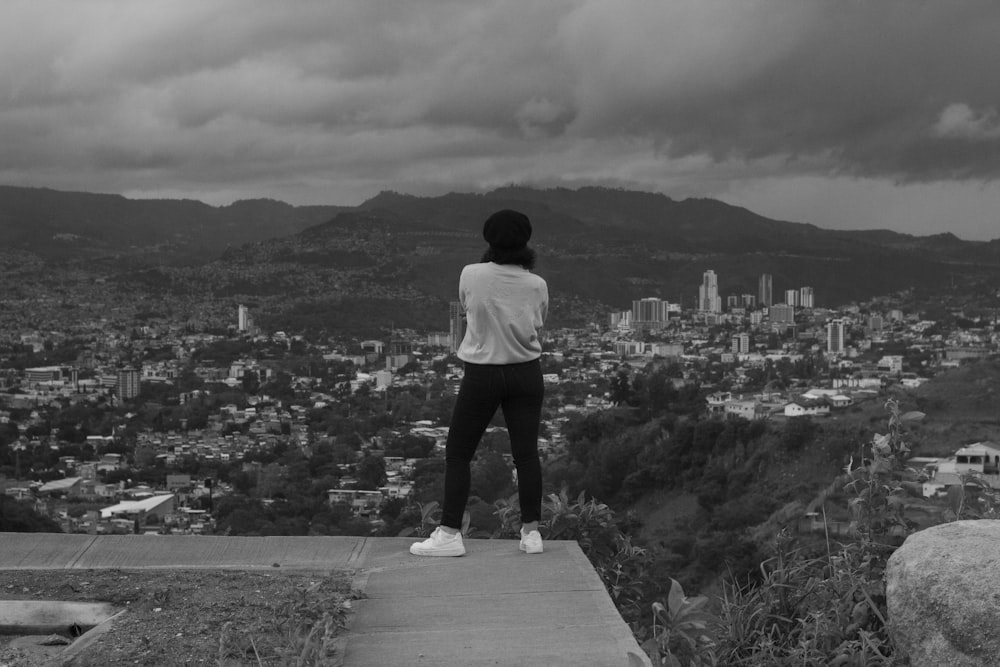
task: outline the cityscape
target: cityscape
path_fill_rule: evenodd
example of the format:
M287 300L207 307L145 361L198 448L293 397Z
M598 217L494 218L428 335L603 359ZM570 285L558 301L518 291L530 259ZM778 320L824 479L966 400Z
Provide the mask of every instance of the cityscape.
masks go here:
M321 520L298 523L294 534L338 534L344 530L376 533L403 528L383 516L414 501L415 474L441 453L447 433L448 404L462 375L454 353L464 331L459 302L451 302L442 331L395 330L384 340L308 341L301 335L261 330L250 307L238 305L225 332L198 331L164 320L108 328L103 321L73 332L25 331L5 341L0 362L0 481L5 496L26 501L65 532L187 534L235 531L231 521L220 524L212 511L230 495L250 495L268 505L291 480L287 452L312 460L322 451L328 466L309 480L326 509ZM565 455L564 426L569 419L622 404L613 387L614 377L669 366L677 386L693 387L701 398L702 414L757 420L831 416L877 397L889 385L915 389L942 370L996 354L1000 343L995 313L958 314L962 325L951 329L903 307L907 295L885 296L835 309L815 307L816 296L810 286L783 289L778 303L771 274L760 274L757 294L719 295L716 272L706 270L694 311L656 297L635 298L629 310L614 312L584 328L550 330L543 359L548 396L543 450L550 461ZM335 405L364 404L355 424L330 426ZM330 523L331 507L350 509L337 526ZM51 358L57 350L65 362L31 366L32 359ZM420 458L406 455L411 448L422 449Z
M529 665L992 667L1000 654L1000 600L983 584L1000 578L1000 394L1000 83L1000 6L995 1L607 2L163 2L38 0L0 4L0 138L0 591L0 665ZM460 537L452 501L444 512L447 437L467 368L466 321L457 288L462 267L495 256L485 220L512 209L538 295L546 284L545 327L530 332L532 365L540 343L544 396L538 436L543 497L537 524L517 491L537 488L533 453L519 483L504 415L495 414L475 450ZM9 617L48 603L63 609L100 605L101 620L62 619L34 637L9 635Z
M865 626L842 623L848 636L871 631L891 651L883 594L887 546L944 527L995 516L1000 508L1000 425L996 420L1000 304L993 244L891 234L848 235L755 217L725 205L603 189L571 191L507 188L490 194L421 198L385 193L359 209L309 211L250 202L238 209L259 224L245 244L233 247L225 210L207 208L175 225L170 202L137 202L109 197L0 187L0 195L32 212L9 235L21 245L0 254L5 289L0 298L0 510L5 531L40 531L108 546L120 540L177 549L248 539L260 544L358 539L388 549L428 534L440 516L449 423L464 368L455 351L466 327L455 289L456 269L481 253L482 239L469 221L483 207L538 206L540 274L550 285L549 321L542 332L543 407L539 444L544 494L541 533L558 544L577 544L589 566L578 573L608 591L615 621L622 623L653 657L693 645L709 665L715 650L742 651L740 637L720 629L685 640L648 614L683 589L690 605L712 605L702 621L718 629L724 615L770 590L766 572L786 548L806 559L793 575L822 582L830 541L878 567L858 566L850 574L876 592ZM463 533L478 550L517 535L517 480L502 414L494 416L473 461ZM38 229L54 209L63 230L85 210L126 220L167 221L145 227L160 240L135 246L137 228L120 237L92 227L71 243ZM149 619L167 645L193 608L178 602L171 624ZM626 233L601 222L618 205L638 216ZM717 228L691 235L687 220L712 213ZM226 616L215 589L197 614ZM557 211L585 198L587 224ZM748 582L729 603L715 592L735 581ZM267 238L292 215L306 228ZM125 633L116 642L139 653L149 650ZM781 617L808 618L819 612L802 609ZM343 587L323 605L354 595ZM814 653L828 659L825 641Z

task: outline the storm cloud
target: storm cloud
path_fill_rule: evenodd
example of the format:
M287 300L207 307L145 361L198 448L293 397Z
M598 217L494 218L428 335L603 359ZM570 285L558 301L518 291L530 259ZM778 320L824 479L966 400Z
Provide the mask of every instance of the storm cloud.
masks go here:
M245 0L172 1L6 1L0 9L0 183L152 196L189 197L216 203L266 195L294 203L354 204L384 189L427 195L515 183L569 186L600 184L660 191L674 197L714 196L770 215L837 227L890 227L921 234L951 229L966 238L997 238L1000 193L1000 80L993 71L1000 58L1000 6L991 0L677 0L471 1L462 0L249 2ZM940 205L932 214L921 203L933 200Z

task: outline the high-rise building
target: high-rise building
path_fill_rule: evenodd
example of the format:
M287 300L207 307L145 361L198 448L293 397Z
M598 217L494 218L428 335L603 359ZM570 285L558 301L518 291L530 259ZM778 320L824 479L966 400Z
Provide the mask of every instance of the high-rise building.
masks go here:
M746 309L753 309L756 304L756 299L755 295L751 294L743 294L741 298L742 300L742 306Z
M799 289L800 294L799 305L804 308L814 308L814 292L812 287L804 286Z
M130 367L118 370L116 387L119 398L126 400L136 397L140 392L140 382L141 374L139 369Z
M758 294L758 298L760 306L765 307L770 307L773 303L773 297L772 278L771 274L762 274L759 279Z
M663 313L662 300L654 297L650 297L632 301L632 318L633 322L660 322L664 320Z
M726 300L727 306L727 310L732 310L741 307L740 298L738 295L729 295Z
M706 270L703 275L703 282L699 289L699 310L705 312L714 313L718 313L722 311L721 304L721 299L718 293L718 286L717 277L714 270Z
M782 323L793 324L795 320L794 313L795 310L793 306L786 304L774 304L769 310L769 316L772 322L777 323Z
M449 325L450 347L451 352L457 352L464 336L464 314L461 303L457 301L451 301L449 307Z
M731 350L733 354L748 354L750 350L750 338L748 333L740 333L733 336L731 340Z
M827 352L833 354L839 354L843 352L845 348L845 325L843 319L834 319L827 323Z
M798 289L789 289L785 291L785 303L790 306L796 307L800 305L799 298L800 295Z
M879 314L874 314L869 317L869 328L874 332L881 332L884 326L884 318Z
M631 322L632 327L639 330L660 329L669 321L669 313L674 312L679 312L679 306L655 297L648 297L632 301Z
M238 307L238 331L243 332L249 331L251 325L251 321L248 307L240 303Z
M391 339L389 345L389 354L394 356L405 355L413 355L413 345L411 341L400 339Z
M620 312L615 312L610 314L609 319L610 328L623 330L632 328L632 311L622 311Z
M450 347L450 342L451 338L450 333L440 331L438 332L428 332L426 340L426 344L431 347L439 347L446 348Z

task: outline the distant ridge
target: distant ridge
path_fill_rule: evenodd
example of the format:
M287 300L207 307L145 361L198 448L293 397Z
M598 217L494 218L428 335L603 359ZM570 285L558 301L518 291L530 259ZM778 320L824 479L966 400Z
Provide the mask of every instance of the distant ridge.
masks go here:
M537 270L549 282L560 321L585 320L597 313L628 308L634 299L654 295L692 308L704 270L716 271L721 295L756 294L760 273L772 274L776 301L784 299L784 290L812 286L818 307L828 307L912 288L929 291L960 285L978 293L995 291L1000 281L1000 239L989 242L964 241L949 233L921 237L889 231L833 231L810 224L775 220L713 199L673 199L662 194L593 187L574 190L508 186L484 193L452 193L428 198L386 190L357 206L294 206L271 199L252 199L217 208L192 200L131 200L120 196L0 186L0 247L31 252L43 259L86 263L100 257L105 273L128 259L130 280L146 281L158 289L183 289L196 294L210 284L216 293L273 299L268 311L276 316L297 307L308 320L325 311L343 314L352 308L358 318L445 327L436 316L454 296L456 275L463 264L478 261L484 249L480 223L498 208L518 208L531 216L535 230L532 242L539 255ZM174 263L206 269L171 276L141 268ZM374 298L387 300L376 314L368 304ZM302 290L310 291L309 304L295 303Z
M227 246L270 237L292 234L335 216L343 207L295 207L280 201L264 199L239 201L225 207L214 207L195 200L179 199L128 199L120 195L61 191L44 188L0 186L0 246L28 250L43 256L83 255L155 247L164 258L214 257Z

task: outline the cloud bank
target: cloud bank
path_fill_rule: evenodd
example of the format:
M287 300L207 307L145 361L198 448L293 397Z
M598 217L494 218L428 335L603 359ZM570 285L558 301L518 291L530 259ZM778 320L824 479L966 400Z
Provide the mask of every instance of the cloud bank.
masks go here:
M185 196L220 204L241 197L271 196L295 203L357 203L385 188L423 195L517 183L569 186L601 184L661 191L675 197L714 196L773 215L837 227L888 226L916 232L953 230L969 238L1000 238L995 206L1000 200L1000 79L993 71L1000 60L1000 6L991 0L724 0L553 0L546 2L463 0L250 2L246 1L13 0L0 6L0 182L148 196ZM841 204L828 193L863 192L870 208ZM915 219L930 199L954 204L934 218Z

